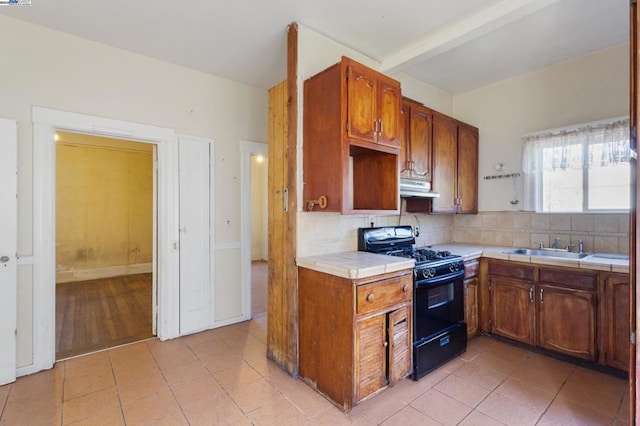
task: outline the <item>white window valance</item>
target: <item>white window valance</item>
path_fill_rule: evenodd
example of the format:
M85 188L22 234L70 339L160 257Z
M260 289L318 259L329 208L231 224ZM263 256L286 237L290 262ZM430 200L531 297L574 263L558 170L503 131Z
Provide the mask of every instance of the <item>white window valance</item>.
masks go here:
M629 143L629 117L619 117L611 119L581 124L573 126L542 131L523 135L524 209L531 211L542 211L542 175L544 170L588 169L594 165L605 166L621 162L628 162L630 154ZM587 151L590 155L575 155L584 147L598 147Z

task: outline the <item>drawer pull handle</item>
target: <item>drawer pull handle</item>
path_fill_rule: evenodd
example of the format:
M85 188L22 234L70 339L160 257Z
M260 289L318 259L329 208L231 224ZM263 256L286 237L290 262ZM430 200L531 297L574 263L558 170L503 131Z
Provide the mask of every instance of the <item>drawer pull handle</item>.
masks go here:
M368 302L372 302L374 299L374 293L372 292L373 293L369 293L366 297L366 301Z
M408 285L406 284L404 284L402 288L403 292L405 292L405 294L408 290Z

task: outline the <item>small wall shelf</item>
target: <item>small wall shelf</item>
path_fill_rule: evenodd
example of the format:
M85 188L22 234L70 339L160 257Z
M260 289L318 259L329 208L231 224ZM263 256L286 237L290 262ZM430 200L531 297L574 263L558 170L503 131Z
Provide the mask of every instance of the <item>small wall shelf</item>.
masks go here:
M500 179L509 178L514 178L518 177L522 174L518 172L516 173L504 174L496 175L492 175L484 176L483 179L486 180Z

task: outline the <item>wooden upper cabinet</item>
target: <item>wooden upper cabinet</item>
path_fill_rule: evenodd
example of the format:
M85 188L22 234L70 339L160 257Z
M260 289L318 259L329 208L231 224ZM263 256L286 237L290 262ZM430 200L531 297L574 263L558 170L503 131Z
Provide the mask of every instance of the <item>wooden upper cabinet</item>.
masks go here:
M376 75L372 71L365 67L357 64L351 63L348 68L347 87L347 100L348 104L347 113L347 138L360 139L367 141L375 142L377 138L378 119L377 112L377 80Z
M431 110L405 98L402 111L403 116L401 122L406 126L402 136L402 146L400 159L401 177L431 182L431 187L434 192L439 193L440 197L427 200L423 198L407 198L406 205L406 212L425 212L443 214L476 214L478 210L478 154L479 146L478 129L440 113Z
M440 197L433 200L431 213L439 213L477 214L478 209L478 152L479 146L478 129L474 127L438 113L433 113L433 172L432 187L434 191L440 193Z
M346 129L348 138L376 143L395 148L400 148L400 116L401 94L400 83L392 79L349 59L343 59L347 64L347 120Z
M477 214L478 210L478 166L479 146L478 129L474 127L464 124L458 124L458 142L457 146L458 152L458 158L457 169L458 173L457 186L458 207L457 213Z
M401 178L411 178L410 157L410 139L409 141L410 128L411 106L407 102L403 102L401 106L400 119L401 123L400 130L400 134L401 146L399 155L400 173Z
M304 84L303 133L303 210L309 211L339 212L343 214L393 214L399 212L399 161L401 132L400 115L401 92L400 83L348 58L343 57L342 61L307 79Z
M433 112L429 109L421 105L408 100L404 100L401 111L401 148L400 159L401 177L406 178L431 182L432 162L432 128Z
M438 113L434 113L433 118L433 168L432 189L440 194L440 197L432 199L432 213L456 213L457 209L457 186L458 182L457 167L458 150L457 137L457 122L453 119Z
M378 107L379 125L377 142L391 147L400 148L400 119L401 89L399 83L385 76L381 76L378 83Z

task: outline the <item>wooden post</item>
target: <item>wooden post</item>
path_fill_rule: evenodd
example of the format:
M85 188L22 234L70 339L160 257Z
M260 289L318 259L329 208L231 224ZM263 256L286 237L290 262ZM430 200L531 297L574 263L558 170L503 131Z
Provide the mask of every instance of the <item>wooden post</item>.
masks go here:
M296 250L297 206L296 188L297 170L297 109L298 105L297 76L297 24L293 23L288 28L287 65L287 80L269 90L269 161L268 184L269 193L268 204L269 215L268 300L267 351L268 358L274 361L290 374L297 375L298 368L297 355L298 333L297 302L297 270L295 262Z

